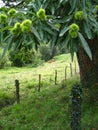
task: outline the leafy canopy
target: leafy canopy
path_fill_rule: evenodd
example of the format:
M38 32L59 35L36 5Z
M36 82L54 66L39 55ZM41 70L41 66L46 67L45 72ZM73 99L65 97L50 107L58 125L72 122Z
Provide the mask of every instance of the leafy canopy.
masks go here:
M72 58L73 58L75 52L82 46L88 55L91 60L92 56L91 51L88 44L86 40L89 39L93 39L93 38L98 36L98 0L73 0L75 1L69 0L28 0L28 3L23 0L21 0L22 4L20 3L14 6L13 4L13 8L7 6L6 8L2 7L0 10L0 16L4 14L8 22L0 22L0 42L1 44L6 43L4 54L6 50L11 48L12 47L16 49L17 48L21 48L21 46L28 46L29 48L33 48L32 47L37 49L40 44L42 43L46 43L50 42L50 43L52 47L57 45L61 47L62 48L66 48L66 47L70 50ZM10 10L14 10L13 16L9 15L9 13L7 13L12 11ZM28 21L28 24L23 25L24 21ZM0 19L1 21L1 16Z

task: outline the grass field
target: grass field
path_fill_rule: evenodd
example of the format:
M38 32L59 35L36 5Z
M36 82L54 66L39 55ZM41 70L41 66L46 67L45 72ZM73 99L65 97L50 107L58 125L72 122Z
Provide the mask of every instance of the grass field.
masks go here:
M70 70L70 63L72 63L73 69L73 76L75 72L74 71L75 65L74 61L73 64L71 61L70 54L62 54L64 55L60 55L53 58L55 59L49 61L49 62L44 63L41 65L35 68L30 65L26 67L17 68L15 67L8 68L2 69L0 71L0 98L1 108L7 104L9 104L10 100L13 102L11 102L12 104L15 99L15 80L18 79L20 83L20 90L21 100L25 98L23 97L27 97L27 96L30 91L33 92L37 92L39 81L39 74L41 74L41 90L46 89L51 85L54 85L55 83L55 70L57 70L57 84L59 84L64 80L65 76L65 68L67 65L67 79L70 78L71 75ZM76 57L74 59L75 63L76 61L77 72L79 72L79 70ZM3 98L4 100L1 99ZM9 103L6 103L7 102Z
M32 93L32 89L30 89L30 90L27 97L22 100L20 104L18 104L14 103L14 105L7 107L3 108L1 112L0 113L0 130L63 130L68 129L70 130L69 123L69 113L68 109L69 101L69 95L71 87L71 85L75 82L72 78L72 80L66 82L66 86L68 84L70 85L65 88L59 85L55 86L53 85L48 88L44 90L44 88L39 94L38 92L34 93Z
M70 105L71 101L70 96L70 91L72 87L73 84L78 81L79 83L79 76L74 77L67 80L64 84L54 85L48 86L48 88L47 89L43 89L40 93L38 92L32 92L32 88L25 91L28 91L27 96L22 99L20 104L18 104L14 103L14 104L4 108L0 111L0 130L68 130L66 129L71 130L70 127ZM98 128L98 124L97 126L98 120L98 115L97 117L98 110L96 105L91 105L84 102L82 109L82 130L97 130Z
M71 101L70 92L73 84L77 82L79 82L79 74L74 74L71 78L70 75L70 65L71 61L70 56L69 54L65 55L61 55L54 58L53 62L48 62L46 63L41 66L35 68L29 67L31 66L20 68L7 68L3 70L0 71L0 105L4 106L5 107L1 109L0 114L0 130L68 130L66 129L71 130L70 127L70 105ZM98 128L98 115L97 117L98 111L97 107L94 103L93 105L88 103L88 99L84 99L86 100L83 102L82 111L82 130L97 130ZM20 83L20 97L21 101L19 105L15 101L15 88L14 81L15 79L19 79ZM37 92L38 80L38 75L40 74L42 75L41 92ZM58 76L57 85L54 84L54 73L57 68L58 72ZM67 79L66 81L62 80L64 79L64 73L65 67L67 65ZM77 72L79 72L78 64L76 63L77 68ZM74 72L74 63L73 61L73 74ZM50 83L50 76L52 80ZM76 57L74 60L76 61Z
M55 57L53 61L48 63L48 62L41 65L35 68L31 67L31 66L19 68L12 67L12 68L1 69L0 72L0 89L14 88L12 87L14 87L14 83L15 79L18 79L20 81L21 85L21 87L25 86L29 81L33 84L38 82L38 75L40 74L42 75L42 79L43 83L45 81L49 82L51 77L52 80L54 80L54 74L56 69L58 72L58 82L62 81L63 80L65 75L64 70L65 72L65 68L67 65L67 78L71 77L70 76L70 62L71 64L70 54L65 54L67 55L62 55ZM75 57L75 61L77 65L77 72L79 72L78 66L76 58ZM73 68L73 75L74 73L74 63L75 65L74 61L72 64Z

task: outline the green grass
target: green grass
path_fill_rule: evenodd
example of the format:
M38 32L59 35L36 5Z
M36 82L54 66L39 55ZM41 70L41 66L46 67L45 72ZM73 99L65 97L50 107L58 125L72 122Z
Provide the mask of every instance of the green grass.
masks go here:
M65 61L63 62L67 61L65 62L71 62L71 55L70 54L66 54L66 57L65 55L64 57L65 54L61 54L63 55L55 56L54 59L60 61Z
M50 63L46 63L42 66L35 68L28 67L18 68L12 67L14 68L2 69L0 72L0 100L1 104L0 105L5 106L0 112L0 130L68 130L66 129L71 130L70 127L70 105L71 101L70 92L73 84L77 82L78 81L79 83L79 75L73 75L73 77L70 77L70 65L71 61L70 56L68 53L67 55L63 55L57 56L54 58L54 62ZM98 128L97 121L98 123L98 110L96 105L94 104L92 105L86 102L89 99L85 99L83 103L82 110L82 130L97 130ZM20 93L21 97L20 98L21 102L22 103L18 104L16 102L12 103L13 99L15 102L15 88L14 81L16 78L20 80ZM41 92L37 92L38 82L38 74L42 74L41 88ZM56 68L58 71L58 78L57 85L54 84L54 72ZM68 68L67 71L67 79L65 82L64 77L64 71L66 64ZM13 105L6 106L6 102ZM78 64L77 67L77 72L79 71L78 68ZM73 71L74 69L74 62L73 64ZM52 80L50 81L50 76ZM76 62L76 58L75 56L75 60Z
M72 85L78 81L79 83L79 76L78 76L71 78L61 84L55 86L55 85L48 86L47 89L43 89L40 93L38 92L33 93L32 90L32 88L30 88L30 90L27 94L27 96L22 99L20 104L18 104L14 103L14 104L8 107L3 108L0 112L0 130L68 130L66 129L71 130L70 127L70 105L71 101L70 96L70 91L72 87ZM97 117L98 110L96 105L93 105L93 106L84 102L82 110L82 130L89 130L92 128L97 128L94 130L97 130L98 128L97 121L98 123L98 115Z
M53 59L55 59L55 61L51 63L46 63L41 66L35 67L37 68L30 67L26 67L18 68L14 67L3 69L0 70L0 90L6 91L10 91L9 90L13 92L14 90L15 92L15 88L14 83L16 78L17 79L20 81L20 86L22 89L26 87L27 86L31 85L33 86L37 86L38 82L39 74L41 74L42 83L43 82L50 82L50 76L51 78L52 83L54 83L54 74L56 69L58 73L58 77L57 80L59 84L64 78L65 76L65 68L67 65L67 80L70 76L70 62L71 64L70 54L62 54L64 55L57 56ZM74 61L73 63L73 76L74 74ZM78 63L77 65L77 72L79 72ZM77 60L75 56L75 60L77 64Z
M54 61L50 63L48 62L35 68L29 66L20 68L14 67L4 69L0 69L0 90L1 92L7 94L5 95L9 95L9 101L13 96L15 99L15 79L18 79L20 83L20 91L21 99L22 99L27 96L29 92L33 92L32 93L36 92L38 88L39 78L39 74L41 74L41 90L46 89L51 85L54 85L55 75L55 71L56 69L58 73L57 80L57 84L58 84L63 80L64 80L65 75L64 70L65 72L65 66L67 66L67 79L70 78L70 65L71 61L70 54L65 54L61 55L54 57ZM3 98L4 100L0 102L1 107L7 104L8 103L6 103L8 99L7 100L4 96ZM74 61L73 63L73 76L74 74ZM77 72L79 71L78 67L78 63L77 66ZM77 64L77 61L76 56L74 60L76 61Z
M15 98L13 94L11 96L10 93L7 93L3 91L0 91L0 109L2 109L4 107L14 103L15 102Z
M61 130L70 129L69 124L69 111L68 107L69 103L70 91L72 85L75 81L75 79L71 79L65 82L67 83L63 85L51 86L48 88L44 90L44 88L39 94L38 92L34 93L29 93L27 97L22 100L20 104L16 104L16 103L13 105L3 109L2 110L0 113L0 125L1 129L0 130Z

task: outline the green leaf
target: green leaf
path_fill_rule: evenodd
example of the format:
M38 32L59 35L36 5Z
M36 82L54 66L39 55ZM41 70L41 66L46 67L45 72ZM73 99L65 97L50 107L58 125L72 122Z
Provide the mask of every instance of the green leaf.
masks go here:
M73 39L70 39L70 52L72 61L73 61L74 55L74 44Z
M71 21L73 17L73 15L70 15L66 16L62 18L54 19L54 22L57 23L67 23Z
M0 31L0 44L2 44L3 40L3 32L1 33Z
M51 29L59 31L60 30L56 28L55 25L48 22L46 24L51 27Z
M98 23L96 19L97 18L95 18L90 15L88 15L88 19L91 23L91 24L93 27L98 29Z
M55 11L55 7L52 6L50 7L52 15L54 15Z
M69 29L69 25L67 28L66 25L60 33L59 36L63 36Z
M4 38L4 42L5 42L9 39L11 38L12 34L9 35L8 35Z
M83 8L85 14L86 12L86 0L81 1L83 2Z
M32 28L32 32L39 41L41 41L40 35L39 34L37 30L33 27Z
M92 60L92 54L87 42L86 41L81 33L78 32L79 39L85 51L91 60Z
M10 37L7 42L5 47L4 48L2 55L2 59L4 57L6 53L11 47L12 41L12 37Z
M50 42L51 46L53 46L57 45L59 36L59 33L58 32L54 34L52 38L51 36L51 41Z
M74 1L70 0L71 9L70 14L72 13L75 8L76 8L77 4L78 1L76 0L72 0Z
M0 29L0 32L10 29L12 26L7 26L5 27Z
M70 40L70 36L68 34L64 40L62 47L65 48L67 48Z
M48 26L43 26L42 29L43 30L47 32L47 33L51 35L54 34L53 30L52 29L47 27Z
M89 24L83 23L85 32L88 38L88 39L92 39L92 37L93 37L89 26L87 25Z

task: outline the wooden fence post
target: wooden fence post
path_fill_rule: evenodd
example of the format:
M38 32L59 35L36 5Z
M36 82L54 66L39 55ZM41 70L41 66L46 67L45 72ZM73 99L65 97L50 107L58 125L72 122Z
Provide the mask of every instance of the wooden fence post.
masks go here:
M73 74L72 73L72 63L70 63L70 68L71 78Z
M16 98L17 104L20 103L20 99L19 90L19 83L20 85L19 80L16 79L15 81L16 91Z
M57 70L55 70L55 85L57 85Z
M41 84L41 74L39 74L39 81L38 88L38 92L40 92Z
M65 68L65 81L67 78L67 65Z

